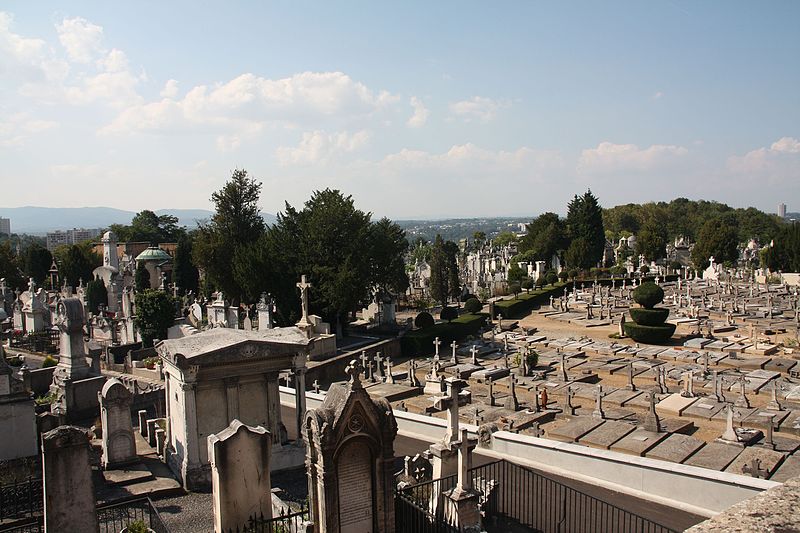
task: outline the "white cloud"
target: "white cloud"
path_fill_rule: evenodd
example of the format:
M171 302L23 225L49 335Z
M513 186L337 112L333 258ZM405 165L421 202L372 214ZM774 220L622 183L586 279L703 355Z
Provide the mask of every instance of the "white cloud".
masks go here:
M782 183L799 183L797 178L800 173L800 140L792 137L784 137L772 143L769 148L764 147L753 150L742 156L733 156L728 158L727 165L728 169L735 174L745 174L752 178L767 180L771 184Z
M178 84L177 80L169 79L160 93L161 98L175 98L179 91Z
M486 123L494 119L500 109L510 107L510 102L505 100L493 100L493 99L476 96L468 100L465 100L449 104L450 112L466 121L470 121L475 120Z
M102 54L102 48L103 28L88 21L80 17L65 19L60 23L56 25L59 40L66 51L70 60L74 62L87 64L93 61Z
M622 171L648 171L665 164L671 163L687 154L688 150L684 147L672 145L653 145L643 149L633 144L616 144L609 142L602 142L595 148L582 150L578 165L578 173L598 173Z
M781 153L796 154L800 153L800 140L790 137L783 137L772 144L770 148L770 152Z
M653 100L657 100L661 99L664 95L664 93L660 91L658 91L654 93L652 97Z
M304 164L315 164L328 161L340 155L353 152L363 147L369 142L370 136L369 132L363 130L352 134L344 131L335 133L327 133L323 131L316 131L304 133L300 142L297 147L279 147L276 151L276 157L281 165Z
M410 103L414 111L412 115L407 122L408 127L420 127L425 124L429 115L429 111L418 97L411 97Z
M0 12L0 70L1 74L0 81L8 83L17 81L23 84L36 83L42 83L48 81L60 81L65 77L69 69L68 64L64 61L57 59L51 47L42 39L27 38L15 33L11 29L13 22L13 17L8 13Z
M56 122L31 118L28 113L16 113L4 119L0 117L0 147L14 147L23 145L25 141L35 134L54 128L58 125Z

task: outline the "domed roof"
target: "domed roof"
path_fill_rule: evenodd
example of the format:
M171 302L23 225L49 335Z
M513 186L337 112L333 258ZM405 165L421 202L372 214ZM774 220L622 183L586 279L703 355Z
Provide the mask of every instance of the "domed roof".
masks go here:
M136 261L157 261L159 262L170 261L173 259L169 254L157 247L151 246L146 249L136 257Z

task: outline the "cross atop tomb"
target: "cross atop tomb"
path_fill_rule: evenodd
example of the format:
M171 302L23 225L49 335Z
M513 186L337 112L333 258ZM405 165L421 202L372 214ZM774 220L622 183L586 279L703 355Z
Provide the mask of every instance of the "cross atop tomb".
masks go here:
M312 284L308 282L305 273L301 277L301 281L295 285L300 289L301 298L301 302L302 316L300 320L301 323L309 323L308 315L309 317L309 290L312 286Z
M452 354L451 358L452 362L452 363L457 365L458 363L456 351L457 346L457 342L455 340L451 342Z
M458 467L457 484L454 492L467 493L472 491L472 479L470 473L472 465L472 452L477 443L474 439L470 439L466 429L461 429L459 435L459 439L457 443L458 455Z
M444 438L444 444L449 446L457 441L459 434L459 394L466 384L464 381L456 378L449 378L445 380L447 388L447 395L435 398L434 401L434 408L441 410L447 410L447 421L448 425L446 434Z
M471 359L471 364L475 365L479 364L477 362L477 357L478 349L477 345L473 345L470 349Z
M363 366L358 359L352 359L344 371L350 376L349 382L351 390L359 389L362 387L360 378L363 371Z
M433 342L435 349L434 360L439 360L439 348L442 343L439 338L440 337L435 337L434 341Z

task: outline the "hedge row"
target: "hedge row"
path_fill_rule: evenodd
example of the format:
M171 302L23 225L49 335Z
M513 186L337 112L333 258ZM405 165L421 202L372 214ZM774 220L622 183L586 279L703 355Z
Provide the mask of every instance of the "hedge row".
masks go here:
M531 310L546 303L549 304L551 294L555 298L562 296L567 283L557 283L552 286L534 290L529 293L521 293L514 299L499 300L494 303L494 319L499 313L505 318L520 318L528 314Z
M471 335L476 335L485 324L488 314L483 313L475 314L466 313L449 323L439 323L429 328L411 331L407 333L400 339L403 356L411 357L434 352L433 340L438 336L442 344L440 348L440 354L447 350L443 348L453 341L460 341Z
M667 323L662 326L649 326L628 322L624 323L625 334L632 339L637 342L648 344L666 344L675 332L676 324Z

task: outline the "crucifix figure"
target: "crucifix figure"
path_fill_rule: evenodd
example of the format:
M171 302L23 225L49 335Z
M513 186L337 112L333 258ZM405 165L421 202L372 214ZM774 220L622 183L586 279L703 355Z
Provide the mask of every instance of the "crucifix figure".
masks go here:
M363 370L363 366L358 359L352 359L346 368L345 371L350 377L349 383L351 390L359 389L362 387L361 383L360 376Z
M433 342L433 343L435 347L434 361L439 361L439 347L441 344L439 337L436 337Z
M300 322L305 324L309 323L309 318L308 320L309 312L309 289L313 286L309 283L307 281L306 275L301 275L301 281L295 285L300 289L301 299L301 304L302 316Z
M457 346L457 343L454 339L451 344L452 353L451 357L451 361L454 365L458 365L458 362L456 350Z
M478 365L477 358L478 349L477 345L473 345L470 349L471 359L471 364L474 365Z
M456 378L449 378L445 380L447 388L447 395L438 397L434 399L434 407L439 410L447 410L447 430L444 439L444 444L449 447L457 441L459 433L459 394L466 384L464 381Z

